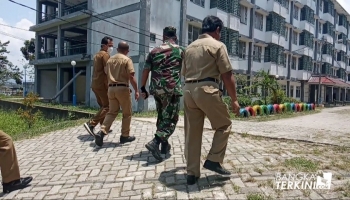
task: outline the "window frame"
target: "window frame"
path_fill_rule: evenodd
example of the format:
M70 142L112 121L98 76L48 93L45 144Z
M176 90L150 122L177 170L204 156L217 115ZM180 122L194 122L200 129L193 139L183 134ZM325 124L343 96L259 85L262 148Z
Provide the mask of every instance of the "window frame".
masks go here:
M255 16L254 23L254 28L259 30L262 31L263 31L264 23L264 16L261 14L257 12L255 12L254 18Z
M190 0L190 2L191 2L198 6L205 8L205 0Z
M247 21L248 17L248 8L244 6L240 5L240 23L247 25L248 19ZM241 12L243 11L244 13Z

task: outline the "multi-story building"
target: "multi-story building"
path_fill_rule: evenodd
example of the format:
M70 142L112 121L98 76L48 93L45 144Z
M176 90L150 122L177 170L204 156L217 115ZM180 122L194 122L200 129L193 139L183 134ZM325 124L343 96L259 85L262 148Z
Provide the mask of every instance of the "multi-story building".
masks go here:
M249 80L260 69L269 70L270 74L276 76L289 97L299 98L304 101L315 101L318 87L318 74L322 74L321 87L321 96L323 100L330 100L329 94L340 100L345 98L345 89L348 85L344 81L350 79L347 73L350 69L348 56L350 56L349 35L349 27L350 15L334 0L164 0L160 3L149 0L106 0L102 1L82 0L37 0L37 24L31 28L36 34L36 48L41 50L36 51L36 60L31 63L35 65L36 81L36 90L43 98L53 98L71 80L74 74L70 62L76 60L75 72L77 76L76 83L76 94L78 102L83 102L87 105L97 105L90 87L93 55L99 50L101 38L106 35L113 38L116 45L121 39L130 43L130 56L140 80L143 65L147 54L153 47L162 43L162 29L166 26L171 25L177 27L179 44L186 46L197 38L201 32L201 21L208 15L214 15L219 17L223 20L225 27L222 31L222 40L226 45L234 68L237 73L246 74ZM57 102L72 102L73 87L70 85L61 95L57 95ZM134 102L133 110L153 109L154 105L152 98L147 101Z

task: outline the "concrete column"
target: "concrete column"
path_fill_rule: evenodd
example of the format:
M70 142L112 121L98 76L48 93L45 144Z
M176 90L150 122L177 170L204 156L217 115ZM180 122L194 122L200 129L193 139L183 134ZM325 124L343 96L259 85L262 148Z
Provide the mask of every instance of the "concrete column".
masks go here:
M91 86L92 72L91 74L93 62L91 60L88 65L86 67L86 76L85 74L86 78L86 86L85 101L85 105L87 106L91 106L90 103L90 96Z
M35 50L36 48L35 55L35 59L39 59L39 55L41 52L42 47L41 38L38 34L37 32L35 35Z
M304 95L305 91L305 82L303 81L301 81L301 98L300 98L302 102L304 102L304 98L305 94Z
M39 0L36 0L36 6L37 10L36 17L36 24L40 24L41 23L42 13L42 3L39 2Z
M60 0L60 2L58 2L58 17L60 17L64 16L65 2L65 0Z
M341 99L341 88L339 86L338 91L338 101L342 100Z
M63 47L64 49L64 31L62 30L60 25L59 24L57 31L57 56L60 57L64 56Z
M58 93L63 86L63 75L62 70L59 63L58 65L57 63L56 68L56 74L57 78L56 87L56 94ZM63 98L63 94L61 94L55 101L59 103L62 103Z
M331 96L330 94L331 98L330 97L331 101L332 103L334 101L333 96L334 90L333 92L334 88L332 85L331 90Z

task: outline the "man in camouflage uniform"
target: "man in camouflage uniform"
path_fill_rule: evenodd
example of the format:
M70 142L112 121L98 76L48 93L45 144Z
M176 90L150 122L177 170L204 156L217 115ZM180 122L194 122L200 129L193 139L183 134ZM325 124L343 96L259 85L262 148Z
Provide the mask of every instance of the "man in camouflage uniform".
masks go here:
M149 95L145 87L150 71L151 73L150 95L153 95L156 103L156 107L158 115L156 124L157 130L154 139L147 143L145 146L157 160L162 161L161 154L166 154L170 151L171 146L168 142L168 138L172 135L174 131L179 118L180 98L182 95L180 70L182 66L182 56L185 49L175 43L177 41L176 32L176 28L171 26L163 28L163 44L153 49L147 57L143 72L141 86L142 84L141 90L143 98L147 99ZM161 150L159 150L159 146L161 143Z

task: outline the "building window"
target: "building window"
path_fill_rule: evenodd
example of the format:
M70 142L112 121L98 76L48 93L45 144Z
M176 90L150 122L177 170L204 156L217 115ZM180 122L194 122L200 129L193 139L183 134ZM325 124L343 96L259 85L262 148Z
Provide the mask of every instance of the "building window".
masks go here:
M287 26L285 29L285 39L287 42L289 33L289 28Z
M291 68L292 70L296 70L297 68L297 58L296 57L292 57L292 64Z
M286 68L287 67L288 55L289 54L285 54L284 63L284 67Z
M323 11L323 7L324 5L322 0L320 3L319 10L322 11Z
M241 5L240 8L240 22L244 24L247 24L247 14L248 10L247 7L245 7Z
M294 8L293 15L294 19L299 20L299 8L295 5L294 4Z
M322 29L323 25L320 21L319 23L319 30L318 30L321 35L322 33Z
M205 6L205 0L189 0L195 4L200 6L204 8Z
M240 41L239 44L239 58L245 59L246 55L246 42Z
M292 37L293 41L292 39L293 44L297 45L298 43L298 33L294 31L293 32L293 39Z
M254 45L253 56L253 60L257 62L261 62L262 47L260 46Z
M263 15L258 13L255 13L255 29L261 30L262 32L263 28Z
M294 98L294 86L290 86L290 97Z
M300 86L296 86L296 98L300 98L301 96L301 87Z
M150 41L155 42L156 40L156 35L153 33L151 33L150 36Z
M191 26L193 25L188 25L188 44L189 44L196 40L197 38L198 40L198 38L201 33L201 29L197 27Z

